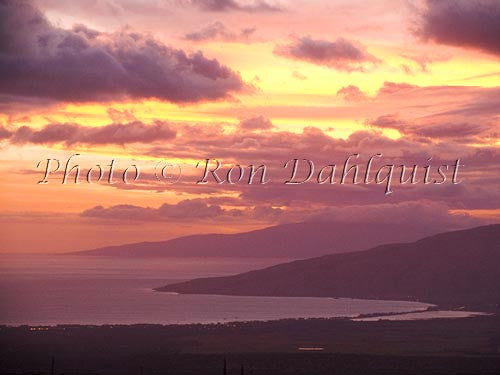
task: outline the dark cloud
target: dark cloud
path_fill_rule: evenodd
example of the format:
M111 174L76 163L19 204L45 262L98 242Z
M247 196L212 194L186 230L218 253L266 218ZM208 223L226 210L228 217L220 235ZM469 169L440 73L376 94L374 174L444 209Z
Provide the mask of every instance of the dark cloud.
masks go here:
M98 145L109 144L123 144L139 142L148 143L173 139L176 135L176 131L168 124L161 121L157 121L150 125L137 121L125 124L115 123L104 126L95 127L85 126L70 123L54 124L49 124L38 130L25 126L19 128L11 134L10 142L14 144L23 144L27 143L40 144L46 144L63 143L67 145L80 144Z
M421 15L417 33L422 38L444 44L462 47L469 47L477 49L500 56L500 2L497 0L427 0Z
M365 93L360 90L359 87L353 85L350 85L343 87L337 91L336 95L343 98L345 101L352 102L360 102L365 101L369 98L368 97Z
M191 0L190 2L195 5L199 7L201 10L215 12L237 11L248 12L278 12L283 10L283 8L270 2L263 0L256 0L252 1L244 0L240 1L232 0Z
M242 29L238 32L234 32L228 29L222 22L216 22L197 31L189 33L184 36L184 39L196 42L207 41L213 41L211 40L230 42L242 42L246 43L250 42L250 38L254 33L256 29L254 28L246 28Z
M2 94L0 89L0 113L5 114L14 117L24 117L37 112L39 113L40 110L45 110L53 106L58 103L56 101L49 98L31 97L16 95Z
M272 122L268 119L262 116L258 116L256 117L248 118L241 121L239 126L243 129L248 130L252 130L269 129L273 127Z
M298 39L289 45L279 46L275 47L275 54L289 58L306 61L318 65L326 66L340 70L349 71L363 71L365 63L376 64L379 60L367 52L363 46L358 43L341 38L333 42L322 40L315 40L307 36Z
M80 101L115 100L128 97L135 98L152 98L179 103L221 99L243 89L245 85L239 75L214 59L208 59L200 51L189 55L182 50L169 47L151 37L125 29L112 33L97 32L79 24L69 31L52 25L29 1L3 0L0 4L0 43L2 50L0 57L0 94L16 97L45 98L60 101Z

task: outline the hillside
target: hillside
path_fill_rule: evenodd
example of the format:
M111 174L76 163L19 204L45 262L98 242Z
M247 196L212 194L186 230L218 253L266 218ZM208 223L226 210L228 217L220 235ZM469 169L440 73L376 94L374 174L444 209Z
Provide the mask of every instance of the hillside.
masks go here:
M387 225L377 224L363 225L341 224L321 222L322 223L304 223L286 224L248 232L233 234L204 234L187 236L159 242L145 242L99 248L94 250L80 251L72 254L84 255L142 257L277 257L301 259L332 253L348 252L365 249L388 242L388 238L394 241L410 241L431 233L429 229L422 228L419 232L412 227L400 225Z
M160 287L157 291L162 291L197 294L248 295L275 296L306 296L372 298L404 300L417 300L439 304L497 306L500 302L500 225L489 225L466 230L444 233L425 238L412 243L382 245L366 251L330 255L278 265L264 269L227 277L206 278Z

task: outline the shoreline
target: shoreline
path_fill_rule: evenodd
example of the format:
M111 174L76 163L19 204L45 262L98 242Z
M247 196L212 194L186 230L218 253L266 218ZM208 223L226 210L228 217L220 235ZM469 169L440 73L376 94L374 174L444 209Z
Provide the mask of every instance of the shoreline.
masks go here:
M321 317L286 318L267 320L235 320L207 322L179 323L165 323L167 324L142 322L130 323L118 323L84 324L80 323L70 324L6 324L0 323L0 329L19 328L45 328L49 329L82 327L152 327L156 326L161 327L172 327L229 326L264 323L269 324L287 322L297 322L320 321L343 322L347 321L354 322L402 322L407 321L420 322L432 320L442 320L471 319L482 317L500 317L500 313L489 312L454 310L440 310L433 306L423 310L412 310L404 312L396 312L359 314L355 316ZM433 317L418 319L391 319L391 317L398 317L408 315L412 315L425 314L430 312L441 313L462 312L469 315L457 316Z

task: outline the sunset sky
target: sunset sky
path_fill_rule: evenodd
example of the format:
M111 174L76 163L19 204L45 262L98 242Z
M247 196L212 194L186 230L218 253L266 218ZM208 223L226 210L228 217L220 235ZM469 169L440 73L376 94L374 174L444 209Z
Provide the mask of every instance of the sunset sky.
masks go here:
M188 234L216 232L233 233L289 222L324 220L353 223L394 222L446 230L500 221L500 2L495 0L380 0L372 1L350 0L154 0L20 1L0 0L0 184L1 220L0 252L61 252L129 242L161 240ZM394 193L386 195L381 185L317 185L285 186L279 178L266 185L195 184L202 171L194 166L206 158L218 159L226 165L266 164L279 175L288 159L309 158L319 166L343 163L349 154L360 153L360 165L372 154L384 154L377 166L388 164L426 165L453 164L458 158L463 165L460 184L394 186ZM105 165L115 158L117 177L130 163L141 165L141 178L137 183L61 184L61 174L52 174L48 184L36 184L43 176L43 161L51 157L64 162L75 153L83 176L96 162ZM156 180L152 167L163 159L181 166L183 174L176 185Z

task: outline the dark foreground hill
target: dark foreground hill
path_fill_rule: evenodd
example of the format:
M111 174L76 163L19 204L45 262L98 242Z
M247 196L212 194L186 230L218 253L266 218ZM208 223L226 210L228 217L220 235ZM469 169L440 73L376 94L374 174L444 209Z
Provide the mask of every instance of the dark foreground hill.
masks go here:
M164 286L156 290L163 291L196 294L247 295L272 296L309 296L392 299L399 300L419 300L439 304L478 306L496 308L500 302L500 225L490 225L471 229L440 234L411 243L382 245L366 251L330 255L278 265L264 269L227 277L205 278Z
M0 375L47 375L51 373L51 356L55 359L53 374L84 375L155 375L160 374L191 375L222 375L225 361L228 375L242 374L242 366L245 374L264 375L367 375L371 374L454 375L500 374L500 316L482 316L463 319L439 319L424 321L401 321L355 322L344 319L313 319L204 325L173 325L169 326L151 325L66 326L46 327L0 327ZM324 347L322 352L299 351L301 347Z
M280 257L292 259L300 259L332 253L347 252L370 248L390 241L412 241L435 232L428 228L417 230L413 227L406 225L391 225L373 224L361 225L318 222L314 223L298 223L275 226L248 232L233 234L204 234L181 237L166 241L136 243L102 248L74 253L80 255L93 255L139 257Z

